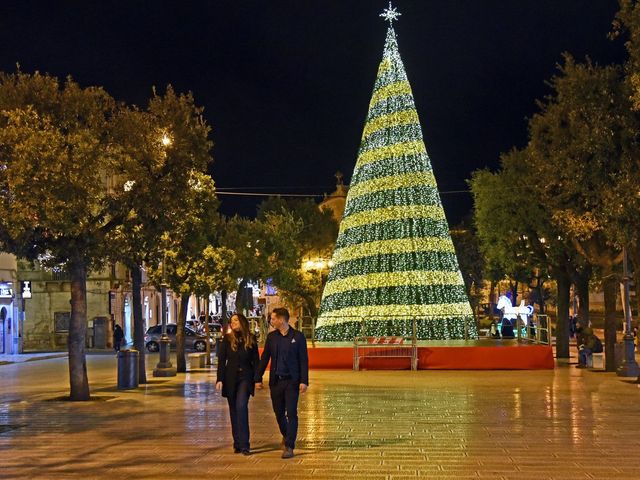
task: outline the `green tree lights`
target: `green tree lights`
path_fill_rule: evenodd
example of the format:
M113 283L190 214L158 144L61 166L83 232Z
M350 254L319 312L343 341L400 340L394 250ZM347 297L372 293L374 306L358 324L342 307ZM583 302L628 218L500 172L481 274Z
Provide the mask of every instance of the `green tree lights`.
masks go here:
M418 337L424 339L476 338L477 331L438 192L436 182L425 147L412 93L400 55L394 30L389 26L383 56L378 72L336 246L333 256L333 266L323 293L316 330L318 339L328 341L351 340L359 333L362 319L367 322L367 333L375 335L402 335L411 333L411 320L415 317Z

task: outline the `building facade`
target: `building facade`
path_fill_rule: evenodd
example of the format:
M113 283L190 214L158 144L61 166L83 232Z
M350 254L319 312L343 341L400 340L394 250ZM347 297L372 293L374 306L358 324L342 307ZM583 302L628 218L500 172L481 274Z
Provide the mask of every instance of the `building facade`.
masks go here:
M45 269L27 261L21 260L10 254L0 253L0 354L14 354L28 352L66 350L71 312L71 282L67 272ZM87 330L86 347L91 348L111 348L113 328L117 322L124 330L126 343L131 343L133 339L133 318L131 281L129 271L123 265L117 264L89 274L87 281ZM147 276L143 272L142 303L142 315L146 329L161 322L161 300L159 291L147 283ZM175 323L179 313L179 297L169 290L167 294L167 323Z

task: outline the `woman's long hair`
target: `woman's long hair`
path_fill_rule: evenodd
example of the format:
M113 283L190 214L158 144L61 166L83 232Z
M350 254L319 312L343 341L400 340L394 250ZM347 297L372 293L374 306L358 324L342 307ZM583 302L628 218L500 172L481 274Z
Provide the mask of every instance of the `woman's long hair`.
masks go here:
M251 332L249 323L246 317L241 313L234 313L231 318L234 316L238 318L240 325L240 332L237 332L232 329L230 331L227 335L232 349L233 351L237 351L239 342L239 338L241 338L245 346L245 350L251 348L255 343L255 336Z

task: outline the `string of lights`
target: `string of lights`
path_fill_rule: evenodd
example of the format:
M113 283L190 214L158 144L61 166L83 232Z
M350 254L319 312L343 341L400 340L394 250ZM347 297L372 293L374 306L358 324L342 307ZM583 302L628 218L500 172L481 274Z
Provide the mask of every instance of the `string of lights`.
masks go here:
M273 196L280 196L284 197L289 196L294 197L317 198L326 196L330 196L330 194L323 193L301 194L288 193L281 191L261 192L239 191L232 191L236 189L230 188L226 189L216 188L216 194L219 195L252 196L262 196L266 197ZM471 190L444 190L446 191L437 190L438 195L459 194L472 194Z

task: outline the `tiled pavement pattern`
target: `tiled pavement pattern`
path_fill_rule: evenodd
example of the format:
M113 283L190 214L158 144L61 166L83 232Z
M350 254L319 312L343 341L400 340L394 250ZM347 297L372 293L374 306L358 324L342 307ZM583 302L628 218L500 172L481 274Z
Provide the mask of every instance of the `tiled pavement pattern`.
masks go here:
M445 371L391 372L311 371L311 389L301 399L299 441L295 459L280 460L279 437L266 388L250 401L253 456L246 457L232 453L226 402L214 391L214 370L202 370L168 379L151 379L149 384L133 391L115 390L116 356L89 356L89 373L95 401L83 403L62 402L58 397L67 394L67 359L60 358L0 366L0 479L110 478L263 479L395 479L420 477L434 479L487 478L516 479L640 479L640 388L630 379L563 366L553 371ZM157 356L148 358L151 368L157 360Z

